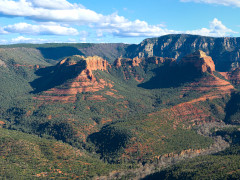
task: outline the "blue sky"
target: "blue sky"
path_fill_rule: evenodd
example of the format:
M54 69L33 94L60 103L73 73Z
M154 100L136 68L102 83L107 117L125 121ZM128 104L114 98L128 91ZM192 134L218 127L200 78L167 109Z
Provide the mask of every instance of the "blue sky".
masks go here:
M59 42L80 43L84 42L91 43L107 43L111 42L136 43L140 43L144 38L163 36L161 35L183 33L219 37L228 36L239 37L240 27L240 0L140 0L106 0L102 1L96 0L0 0L0 44L29 43L40 43Z

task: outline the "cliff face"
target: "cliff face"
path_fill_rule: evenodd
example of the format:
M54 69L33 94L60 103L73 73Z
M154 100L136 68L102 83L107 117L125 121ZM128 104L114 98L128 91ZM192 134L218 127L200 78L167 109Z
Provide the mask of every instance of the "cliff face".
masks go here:
M103 89L108 86L108 87L112 87L112 84L102 79L96 79L93 73L93 71L99 70L103 71L107 71L107 68L110 66L107 61L98 56L88 57L86 58L82 56L72 56L74 57L67 58L59 62L56 66L54 76L59 78L68 76L68 74L72 75L69 77L70 81L69 82L67 78L65 82L62 82L61 87L53 87L43 92L46 94L35 97L35 99L42 100L58 101L73 102L76 100L76 94L84 92L95 92ZM103 100L103 97L98 97L98 100Z
M211 57L206 55L207 54L200 50L199 50L191 54L190 54L184 57L180 60L180 65L182 66L186 65L190 65L194 67L198 71L202 73L206 72L213 73L215 70L215 65Z
M220 73L227 79L230 80L232 84L239 86L240 84L240 68L237 68L229 72L224 72Z
M166 58L158 57L154 56L155 57L143 57L141 58L137 57L130 59L132 58L123 58L121 57L116 59L114 63L113 62L113 67L115 67L118 71L122 71L118 73L121 74L122 74L122 78L126 80L133 79L140 83L147 79L149 79L149 73L152 69L153 72L155 68L166 65L166 64L171 66L172 65L176 64L176 63L175 59L171 58Z
M181 35L168 35L157 38L146 39L138 45L131 45L127 47L126 53L126 57L132 58L137 56L142 58L143 57L150 57L154 56L175 58L175 59L179 60L188 54L195 52L196 50L200 50L205 51L207 55L211 56L215 64L218 71L229 71L232 63L239 62L240 60L240 38L220 38L206 37L194 35L179 34Z
M118 58L114 61L113 65L118 68L121 67L127 66L132 68L133 67L141 66L143 67L149 64L154 64L156 65L166 63L172 64L170 63L175 63L175 59L173 58L166 58L154 56L151 57L146 57L138 58L140 57L128 58L121 58L123 57Z

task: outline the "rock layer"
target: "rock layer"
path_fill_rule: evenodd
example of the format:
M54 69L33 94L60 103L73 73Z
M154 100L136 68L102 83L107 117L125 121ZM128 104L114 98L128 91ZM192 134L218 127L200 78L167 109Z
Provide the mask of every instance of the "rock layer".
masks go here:
M67 58L61 61L57 64L57 70L60 70L60 73L68 73L77 74L75 78L73 78L69 83L68 81L61 85L61 89L60 87L55 87L50 89L46 91L44 91L44 95L42 95L35 97L35 99L42 100L56 101L73 102L76 100L76 96L78 93L87 92L96 92L105 88L106 87L113 87L112 83L108 82L107 82L103 79L96 79L93 73L93 71L99 70L103 71L107 71L108 67L110 66L107 61L98 56L88 57L86 58L82 56L74 56L71 58Z
M151 56L168 57L173 58L179 60L183 57L190 53L192 53L199 49L205 52L212 57L218 71L230 71L232 63L236 62L240 62L240 38L233 38L227 37L221 38L207 37L195 35L181 34L174 34L172 35L168 35L155 38L150 38L143 41L138 45L130 45L127 49L125 57L133 58L137 56L142 58L143 57L153 57Z
M211 57L206 55L207 54L200 50L199 50L191 54L190 54L181 59L180 63L179 63L181 66L190 65L196 68L196 70L202 73L207 72L211 73L212 74L215 70L215 65Z

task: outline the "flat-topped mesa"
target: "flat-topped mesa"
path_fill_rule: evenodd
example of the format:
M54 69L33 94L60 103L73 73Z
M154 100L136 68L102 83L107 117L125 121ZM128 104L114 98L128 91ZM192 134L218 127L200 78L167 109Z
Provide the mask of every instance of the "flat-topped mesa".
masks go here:
M93 72L96 70L107 71L110 66L107 61L98 56L88 57L81 56L75 55L77 56L72 56L65 59L61 61L56 65L53 77L57 79L59 77L63 79L61 86L56 86L44 91L44 95L35 97L35 99L41 100L71 102L75 102L77 98L76 95L83 92L96 92L102 90L106 87L113 88L112 81L104 79L96 78Z
M74 55L76 56L69 57L59 62L58 67L63 65L64 66L82 66L80 67L86 69L93 71L96 70L103 70L101 71L107 70L108 66L110 66L107 61L100 57L96 56L90 56L85 58L84 56ZM85 67L81 67L83 66L85 66Z
M178 63L182 66L189 65L193 65L196 69L202 73L206 72L213 73L215 70L215 65L211 57L206 55L206 53L200 50L197 51L182 58L180 62Z

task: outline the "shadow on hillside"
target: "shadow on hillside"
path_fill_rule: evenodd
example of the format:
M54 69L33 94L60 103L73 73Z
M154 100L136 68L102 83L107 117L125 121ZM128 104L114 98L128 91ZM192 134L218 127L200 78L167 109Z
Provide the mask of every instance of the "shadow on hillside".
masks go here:
M235 92L231 94L231 98L226 105L225 109L226 115L224 121L226 123L230 124L239 125L240 123L240 118L239 120L240 112L240 94L239 92Z
M75 65L72 65L67 67L63 66L65 67L60 66L60 67L55 66L45 67L47 68L42 68L36 71L35 73L38 77L39 76L41 77L31 82L30 83L30 84L34 90L31 93L35 94L40 92L48 90L57 86L59 86L63 84L67 81L71 79L75 78L84 70L86 66L86 62L85 61L81 61ZM77 68L77 72L76 70Z
M195 68L191 66L185 67L172 67L165 65L166 66L162 66L152 71L155 73L155 76L148 81L137 86L147 89L154 89L165 88L178 87L186 83L192 82L196 80L196 78L199 78L203 75L197 71L196 70Z
M62 46L64 47L57 47L41 48L37 48L42 54L45 59L47 59L58 60L68 56L79 55L83 55L83 53L78 49L74 47Z
M114 128L108 126L103 128L102 127L101 131L89 135L87 140L93 143L95 146L97 150L96 152L100 154L101 154L102 157L106 157L110 156L114 157L115 155L119 154L119 152L125 148L131 136L126 130L122 130Z
M153 180L168 179L165 177L168 177L169 179L169 172L167 170L163 170L163 171L158 172L147 176L142 179L143 180ZM177 178L171 176L170 175L170 179L174 180L176 180L179 178Z

